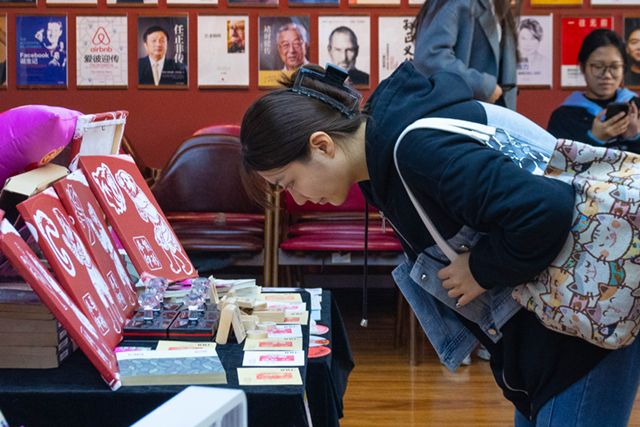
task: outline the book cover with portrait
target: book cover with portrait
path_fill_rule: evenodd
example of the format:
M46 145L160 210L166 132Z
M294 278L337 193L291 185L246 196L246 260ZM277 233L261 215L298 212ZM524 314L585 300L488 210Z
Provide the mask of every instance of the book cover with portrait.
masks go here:
M290 75L301 66L309 63L309 16L290 16L286 17L278 16L260 16L259 21L258 47L259 53L259 87L275 87L279 85L278 81L283 75Z
M67 17L63 15L40 15L36 16L16 16L16 82L18 86L48 86L67 87L67 59L68 53L67 30Z
M336 65L348 72L351 84L357 87L368 88L370 81L371 58L370 27L370 16L320 16L318 20L319 34L319 64L324 67L329 63Z
M138 16L138 44L137 48L138 58L138 86L148 88L187 88L188 84L188 15L163 17L155 16Z

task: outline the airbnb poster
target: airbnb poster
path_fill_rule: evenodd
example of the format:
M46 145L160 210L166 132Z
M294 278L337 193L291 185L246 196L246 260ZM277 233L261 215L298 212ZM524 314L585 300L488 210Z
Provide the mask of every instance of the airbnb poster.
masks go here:
M128 83L127 50L127 23L126 16L78 16L76 20L77 48L76 56L77 72L77 86L94 87L126 87Z

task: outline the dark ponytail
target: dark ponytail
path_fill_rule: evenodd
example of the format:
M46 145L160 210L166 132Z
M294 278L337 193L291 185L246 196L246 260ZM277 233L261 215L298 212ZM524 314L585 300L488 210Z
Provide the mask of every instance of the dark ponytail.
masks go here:
M242 145L242 152L245 186L254 185L249 182L255 180L255 172L279 169L295 161L306 162L310 157L309 141L311 134L317 131L325 132L338 142L346 139L357 131L365 118L359 111L349 118L328 104L315 98L296 93L288 89L293 86L297 72L289 78L285 78L280 82L285 88L270 92L253 103L245 113L242 121L240 137ZM315 80L313 89L335 99L340 99L341 92L334 87ZM303 66L324 73L324 69L316 64ZM250 194L256 195L255 189L247 188Z

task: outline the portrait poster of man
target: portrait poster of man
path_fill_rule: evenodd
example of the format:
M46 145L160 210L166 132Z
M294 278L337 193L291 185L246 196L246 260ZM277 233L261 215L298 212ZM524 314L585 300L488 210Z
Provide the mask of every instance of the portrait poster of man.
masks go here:
M208 16L198 15L198 87L209 87L223 86L232 87L247 87L249 83L249 20L247 15L235 16Z
M552 87L553 36L553 22L552 15L536 15L524 16L524 15L519 18L517 29L518 29L518 38L519 60L517 67L517 82L518 86L539 86Z
M580 6L583 4L583 0L531 0L531 6L534 7L555 6Z
M18 86L67 86L67 17L63 15L40 15L36 16L16 16L16 81Z
M400 6L401 3L400 0L348 0L349 6Z
M0 88L6 88L7 84L7 36L6 15L0 15Z
M309 63L309 16L290 16L286 17L276 16L259 16L259 32L258 36L259 44L259 87L278 87L278 81L284 73L289 75L303 65Z
M197 5L208 6L213 6L218 5L218 0L167 0L167 5L192 5L199 6Z
M152 6L158 4L158 0L107 0L106 4L109 6L119 6L123 5L140 6Z
M279 3L278 0L227 0L227 4L231 7L243 7L247 6L256 7L277 7Z
M370 38L370 16L320 16L318 20L319 36L319 64L325 67L328 62L338 66L349 72L349 79L354 86L361 87L368 87L370 82L371 47Z
M76 64L77 86L82 87L105 86L126 87L128 83L127 36L127 16L77 16L76 21Z
M628 66L624 76L624 85L637 89L640 88L640 16L634 17L624 17L624 36L626 47Z
M399 16L395 17L380 17L378 30L379 34L378 51L378 75L380 81L390 76L393 72L402 62L413 59L415 49L412 40L412 36L413 22L416 16Z
M588 17L562 17L561 22L561 87L583 87L587 85L580 69L577 58L583 39L593 30L599 28L604 28L613 29L613 20L611 16L592 16Z
M13 6L36 6L36 4L37 0L0 0L0 5Z
M45 0L46 4L49 5L68 5L93 6L97 5L97 0Z
M591 0L591 5L598 6L623 6L636 5L640 5L640 0Z
M188 84L188 16L180 16L162 17L150 16L138 17L138 83L140 87L155 88L187 88Z
M288 0L288 6L326 6L330 7L333 6L337 7L340 3L339 0Z
M424 5L425 0L408 0L408 5L411 6L422 6L423 3Z

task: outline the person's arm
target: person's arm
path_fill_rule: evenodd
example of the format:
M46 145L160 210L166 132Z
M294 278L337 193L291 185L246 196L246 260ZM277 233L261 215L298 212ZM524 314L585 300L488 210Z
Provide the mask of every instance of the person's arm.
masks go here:
M497 87L497 80L496 76L473 69L455 55L454 46L459 42L458 37L461 28L475 25L471 7L471 2L467 1L447 0L445 5L438 11L436 17L429 23L424 22L417 32L414 63L417 68L426 75L430 75L437 71L444 70L458 72L472 88L474 98L484 101L491 101Z
M605 146L607 142L598 138L592 133L593 120L595 119L583 109L578 107L560 107L552 113L547 127L547 131L557 138L573 140L596 146Z
M501 153L461 136L429 131L414 131L403 141L398 153L403 175L414 192L436 199L441 206L453 219L472 228L486 233L470 252L469 265L472 276L483 288L487 289L498 286L516 286L531 279L549 265L557 255L565 241L571 225L574 206L574 193L572 187L560 181L532 175L518 167Z

